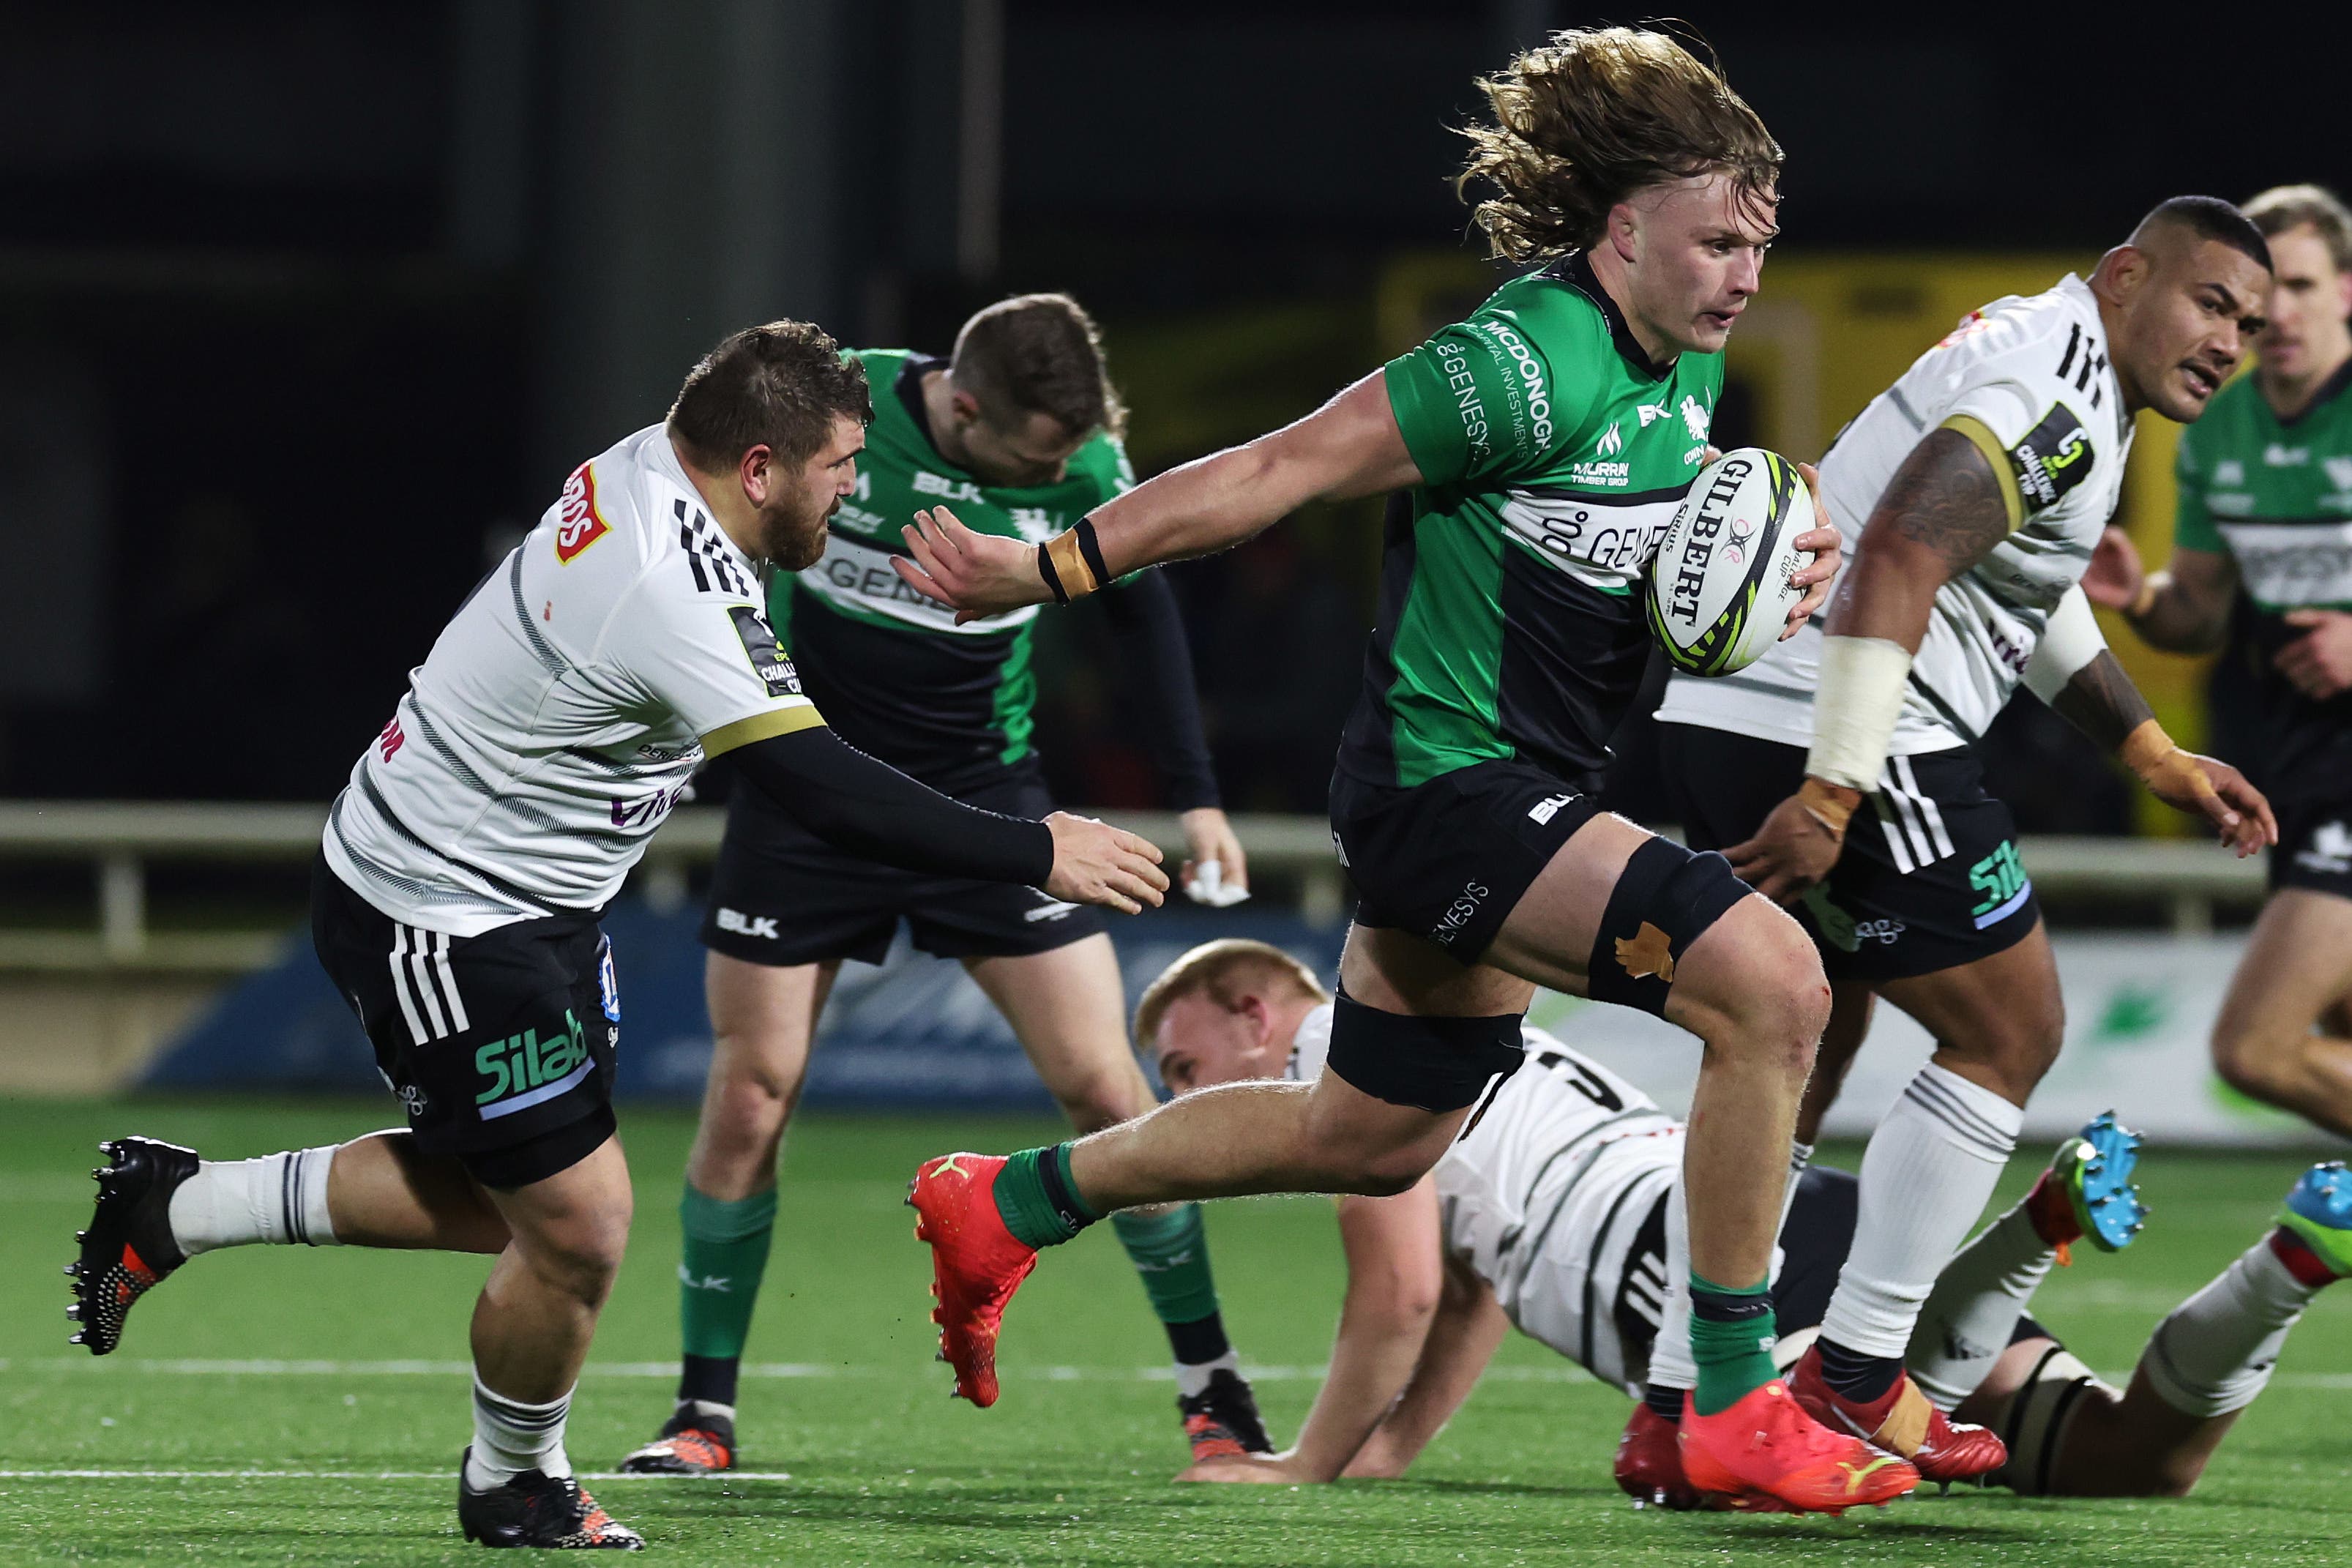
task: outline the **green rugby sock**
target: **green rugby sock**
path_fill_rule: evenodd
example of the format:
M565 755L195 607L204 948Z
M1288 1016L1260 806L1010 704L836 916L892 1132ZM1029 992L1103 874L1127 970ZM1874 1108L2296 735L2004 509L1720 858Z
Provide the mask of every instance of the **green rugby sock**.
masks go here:
M688 1184L679 1206L684 1237L680 1272L682 1344L688 1373L678 1396L732 1404L735 1366L742 1353L770 1249L777 1202L775 1188L731 1202L711 1198Z
M1691 1305L1691 1347L1697 1372L1696 1387L1693 1392L1694 1409L1701 1415L1715 1415L1778 1376L1771 1354L1777 1334L1769 1280L1747 1288L1730 1288L1713 1283L1693 1272L1689 1280Z
M1001 1218L1016 1239L1032 1247L1042 1248L1072 1239L1087 1226L1103 1217L1080 1200L1070 1173L1070 1145L1066 1142L1045 1148L1023 1151L1008 1157L994 1184L994 1196Z
M1158 1213L1126 1211L1112 1215L1112 1225L1136 1269L1157 1317L1167 1327L1178 1362L1194 1363L1217 1359L1230 1348L1223 1334L1200 1206L1188 1204Z

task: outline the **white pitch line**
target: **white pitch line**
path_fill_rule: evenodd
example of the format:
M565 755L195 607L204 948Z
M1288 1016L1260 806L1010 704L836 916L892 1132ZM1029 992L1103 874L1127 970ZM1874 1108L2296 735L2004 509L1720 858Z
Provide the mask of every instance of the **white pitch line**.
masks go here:
M453 1473L447 1470L420 1471L368 1471L281 1469L0 1469L0 1479L237 1479L433 1480L446 1482ZM715 1480L723 1485L729 1481L788 1481L793 1479L791 1472L730 1471L719 1477L702 1478L618 1473L595 1474L589 1478L597 1488L615 1482L646 1480Z

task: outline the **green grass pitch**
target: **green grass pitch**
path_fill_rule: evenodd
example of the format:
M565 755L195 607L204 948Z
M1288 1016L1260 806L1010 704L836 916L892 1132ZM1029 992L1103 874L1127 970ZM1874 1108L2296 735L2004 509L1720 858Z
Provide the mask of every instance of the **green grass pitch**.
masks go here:
M1003 1150L1051 1133L1042 1123L809 1118L791 1141L778 1238L741 1394L747 1468L789 1479L593 1479L667 1415L675 1339L676 1194L690 1120L634 1110L624 1121L640 1196L633 1248L576 1401L569 1447L604 1502L677 1560L712 1563L1345 1564L1813 1562L2161 1565L2350 1563L2352 1293L2321 1300L2292 1342L2279 1375L2188 1502L2077 1503L1956 1492L1840 1521L1669 1516L1633 1510L1610 1484L1609 1459L1624 1402L1520 1339L1407 1481L1294 1489L1170 1487L1183 1457L1160 1337L1108 1226L1047 1258L1009 1314L1003 1401L986 1413L950 1401L927 1321L926 1260L898 1199L917 1158L961 1145ZM472 1560L454 1530L454 1462L467 1436L464 1325L482 1260L338 1249L254 1248L201 1258L139 1307L121 1352L100 1362L68 1346L62 1264L88 1204L98 1139L135 1130L235 1157L342 1138L386 1121L381 1104L204 1102L0 1106L0 1562L426 1563ZM2140 1246L2056 1272L2036 1306L2095 1367L2126 1370L2155 1319L2257 1236L2300 1163L2295 1156L2205 1157L2152 1148L2143 1171L2155 1217ZM1227 1318L1284 1440L1303 1418L1336 1314L1339 1253L1327 1204L1303 1199L1219 1205L1210 1227ZM2003 1202L2032 1173L2021 1155Z

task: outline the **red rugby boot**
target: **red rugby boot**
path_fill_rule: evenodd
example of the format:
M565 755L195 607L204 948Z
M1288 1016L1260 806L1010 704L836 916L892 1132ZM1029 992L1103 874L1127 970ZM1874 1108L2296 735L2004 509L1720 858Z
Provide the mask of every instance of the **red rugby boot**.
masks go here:
M1782 1382L1774 1380L1712 1415L1701 1415L1687 1397L1680 1429L1680 1453L1687 1484L1727 1507L1745 1510L1841 1513L1850 1507L1884 1503L1916 1488L1920 1475L1907 1461L1877 1451L1859 1438L1826 1428L1805 1413Z
M1909 1460L1923 1479L1943 1484L1979 1479L2006 1462L2008 1450L1999 1436L1984 1426L1953 1423L1925 1398L1906 1372L1880 1398L1865 1403L1846 1398L1830 1387L1822 1376L1821 1353L1817 1344L1807 1349L1790 1382L1798 1403L1814 1418L1835 1430L1850 1432L1883 1450Z
M1645 1404L1637 1403L1627 1423L1616 1452L1613 1479L1638 1506L1654 1506L1678 1510L1700 1508L1703 1499L1685 1479L1680 1452L1678 1426L1662 1417Z
M996 1402L995 1349L1004 1306L1038 1260L1036 1252L1012 1235L1003 1222L994 1199L994 1184L1006 1161L1001 1157L960 1152L924 1163L910 1187L908 1201L920 1217L913 1234L931 1247L934 1268L934 1322L940 1326L940 1355L955 1371L955 1394L983 1408Z

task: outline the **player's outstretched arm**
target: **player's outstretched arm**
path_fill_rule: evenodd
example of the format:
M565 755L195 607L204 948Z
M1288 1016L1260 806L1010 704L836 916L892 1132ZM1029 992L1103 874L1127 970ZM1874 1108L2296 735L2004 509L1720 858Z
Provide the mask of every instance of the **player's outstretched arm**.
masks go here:
M2265 798L2236 769L2220 761L2183 751L2166 734L2147 702L2105 643L2083 592L2071 590L2053 613L2024 675L2024 685L2095 743L2126 763L2152 793L2178 809L2206 816L2223 841L2242 858L2276 841L2276 821Z
M1328 1372L1295 1447L1272 1458L1220 1459L1196 1463L1178 1479L1284 1483L1328 1481L1340 1476L1411 1379L1438 1304L1441 1282L1439 1215L1433 1183L1426 1176L1407 1191L1389 1197L1346 1196L1339 1200L1339 1218L1349 1279Z
M1406 1390L1342 1473L1346 1479L1400 1479L1469 1395L1511 1325L1488 1285L1457 1259L1448 1258L1438 1310Z
M1307 417L1264 437L1161 474L1092 512L1078 527L1040 547L1015 539L974 533L943 506L924 511L902 532L914 559L894 558L893 566L915 590L958 609L961 621L1093 591L1137 569L1208 553L1239 543L1309 501L1347 500L1416 485L1422 479L1391 410L1383 374L1375 372L1348 388ZM1049 585L1040 560L1051 563L1061 592Z
M2169 566L2154 574L2146 572L2137 547L2123 529L2110 525L2105 531L2081 583L2092 604L2121 613L2143 639L2160 650L2197 654L2218 649L2224 641L2239 578L2235 562L2230 554L2176 544Z
M1131 912L1160 903L1168 884L1154 845L1097 821L1058 812L1041 823L977 809L940 794L845 742L820 723L751 742L729 752L751 784L763 790L816 835L838 847L887 865L940 875L1038 886L1056 898Z
M1874 789L1900 710L1911 660L1926 633L1937 593L1946 583L1972 567L2006 537L2021 515L2014 493L1975 439L1957 428L1938 427L1916 445L1887 485L1832 595L1813 706L1815 738L1801 792L1774 809L1752 838L1726 851L1737 873L1768 898L1790 900L1822 880L1838 859L1847 822L1864 794Z

